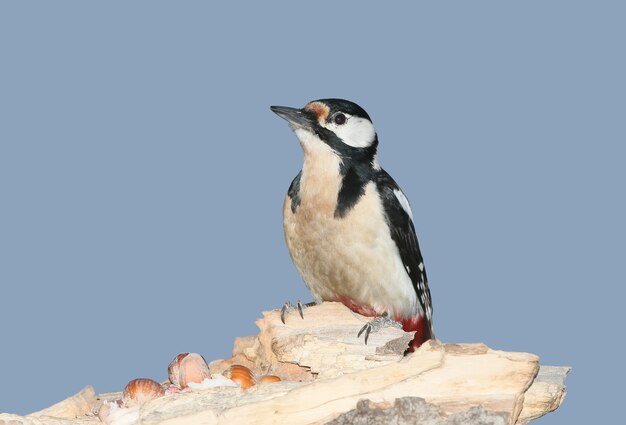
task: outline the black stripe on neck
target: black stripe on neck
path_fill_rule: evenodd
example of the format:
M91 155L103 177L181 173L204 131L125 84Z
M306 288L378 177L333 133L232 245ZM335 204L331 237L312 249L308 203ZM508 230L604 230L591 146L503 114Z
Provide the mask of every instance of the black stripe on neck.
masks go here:
M341 188L338 194L337 203L334 215L337 218L343 218L354 207L365 192L365 187L368 182L372 180L375 174L372 164L376 155L378 142L377 134L370 147L358 148L347 145L333 132L320 126L316 126L315 131L319 138L332 148L339 156L341 160L340 171L342 178Z
M375 175L375 171L372 166L373 156L370 160L365 162L350 160L345 160L340 167L340 172L342 176L341 187L338 194L337 203L334 215L337 218L344 218L348 213L358 202L365 192L365 187L367 183L373 180Z

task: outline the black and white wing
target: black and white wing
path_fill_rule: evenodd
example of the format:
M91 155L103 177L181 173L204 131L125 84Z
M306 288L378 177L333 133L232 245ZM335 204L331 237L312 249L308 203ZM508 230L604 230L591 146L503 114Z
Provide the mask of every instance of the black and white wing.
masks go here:
M430 325L432 321L432 304L430 291L428 285L427 276L412 219L412 214L408 200L397 184L385 170L381 169L377 172L376 181L377 187L382 199L392 238L397 245L402 261L415 289L419 303Z

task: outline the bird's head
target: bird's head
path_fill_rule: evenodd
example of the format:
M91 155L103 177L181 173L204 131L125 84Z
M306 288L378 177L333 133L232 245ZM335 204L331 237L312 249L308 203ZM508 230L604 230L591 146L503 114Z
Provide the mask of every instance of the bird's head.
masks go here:
M319 149L325 145L331 148L343 159L349 158L372 161L375 157L378 141L376 132L369 116L365 110L355 103L341 99L322 99L310 102L301 109L281 106L272 106L271 110L288 122L300 141L305 153Z

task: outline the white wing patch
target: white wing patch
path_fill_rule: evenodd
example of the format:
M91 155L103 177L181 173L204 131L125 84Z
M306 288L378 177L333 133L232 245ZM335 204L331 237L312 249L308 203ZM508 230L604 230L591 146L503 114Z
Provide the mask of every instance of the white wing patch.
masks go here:
M374 170L380 170L381 168L381 167L378 161L377 156L374 156L373 160L372 161L372 166Z
M401 190L397 189L394 189L394 193L401 206L411 219L411 221L413 217L411 208L408 200Z

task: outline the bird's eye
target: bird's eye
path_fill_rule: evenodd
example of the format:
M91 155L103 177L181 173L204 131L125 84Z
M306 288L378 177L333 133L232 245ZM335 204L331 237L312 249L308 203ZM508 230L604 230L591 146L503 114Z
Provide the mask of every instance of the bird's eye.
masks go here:
M346 117L344 114L340 113L334 116L334 122L338 125L343 125L346 121Z

